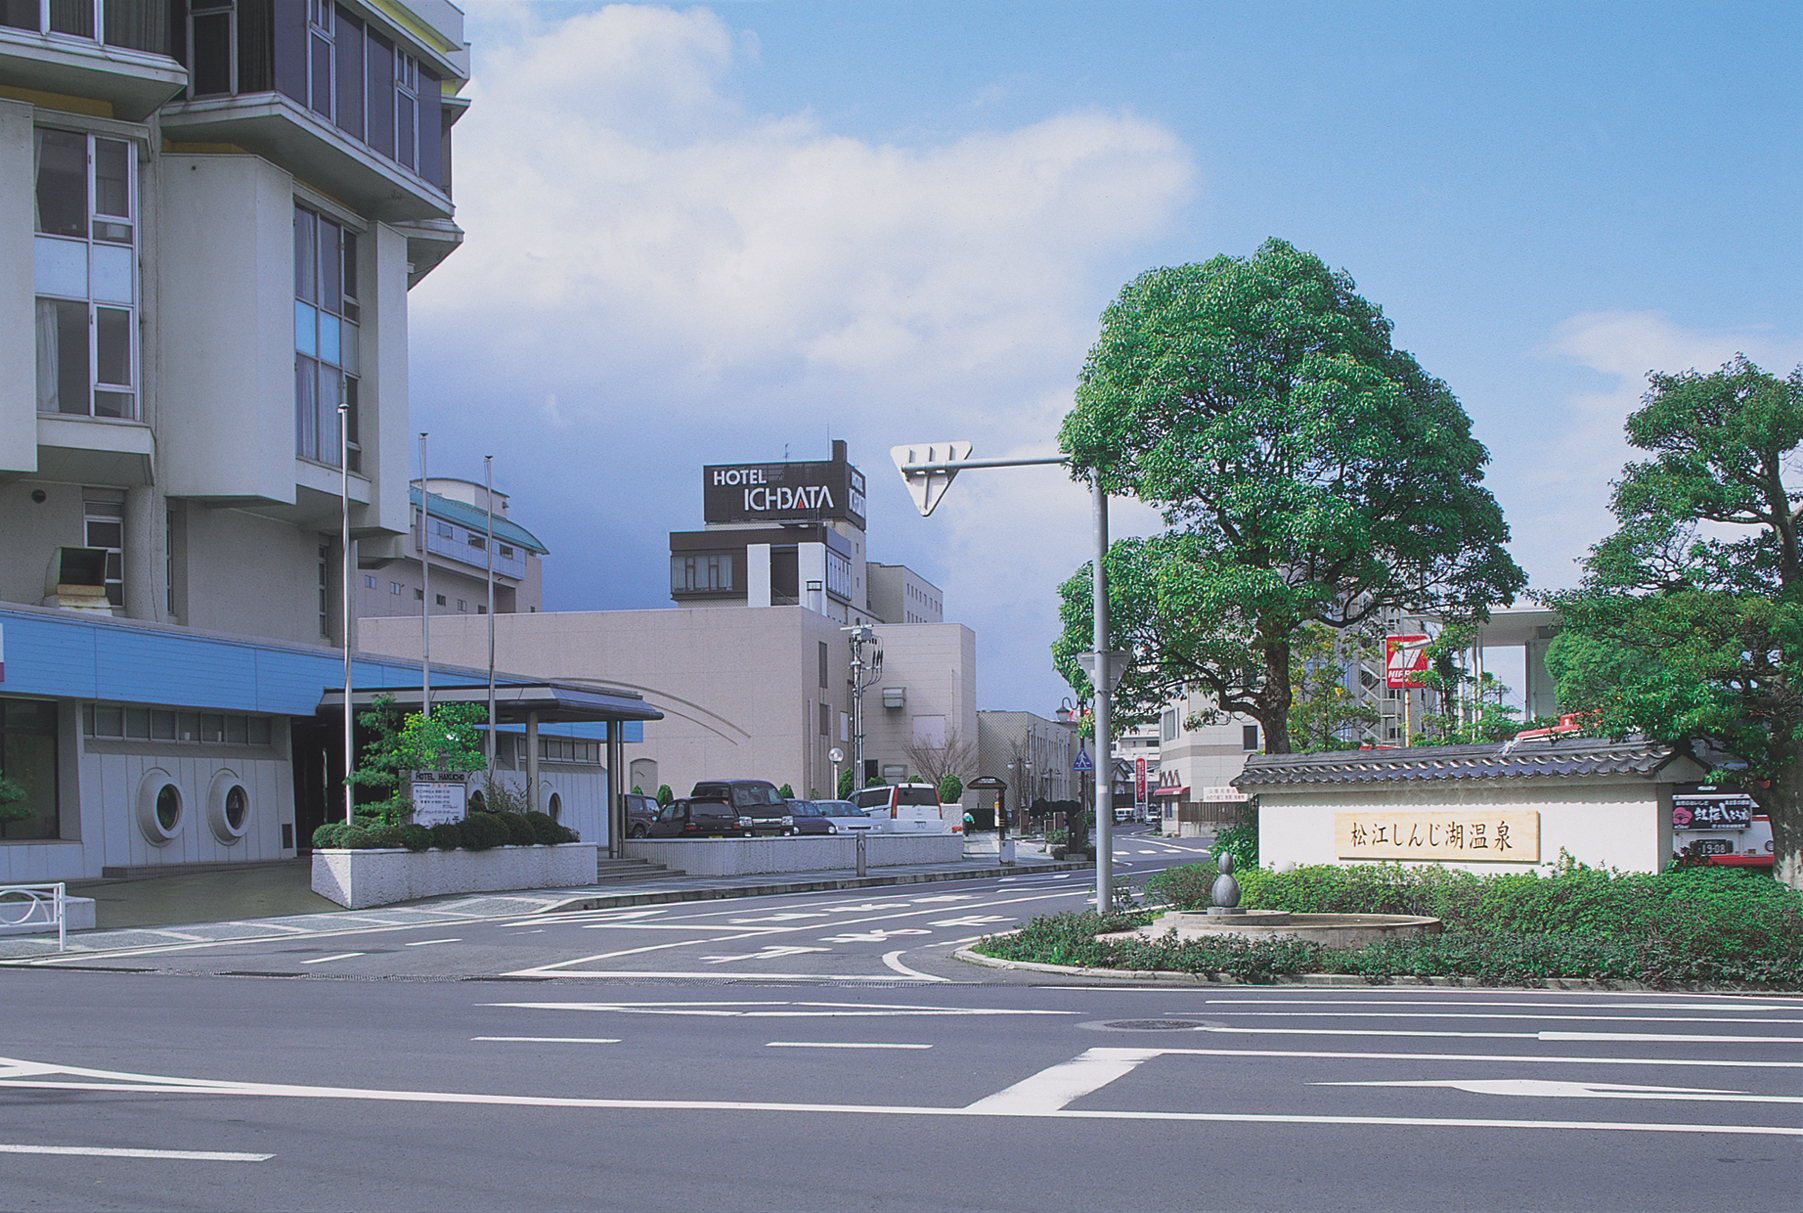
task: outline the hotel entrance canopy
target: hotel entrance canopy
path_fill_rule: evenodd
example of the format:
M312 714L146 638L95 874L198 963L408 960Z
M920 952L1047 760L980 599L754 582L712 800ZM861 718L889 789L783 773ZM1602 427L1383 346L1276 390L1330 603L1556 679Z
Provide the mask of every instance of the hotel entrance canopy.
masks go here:
M496 724L503 728L535 722L539 724L638 723L662 719L662 713L632 691L552 682L498 685L494 691ZM403 713L421 710L422 687L414 686L359 689L353 692L353 707L359 710L373 706L378 699L387 698ZM432 704L471 703L486 706L489 691L486 685L432 686ZM319 702L318 713L335 715L343 709L343 688L326 689Z

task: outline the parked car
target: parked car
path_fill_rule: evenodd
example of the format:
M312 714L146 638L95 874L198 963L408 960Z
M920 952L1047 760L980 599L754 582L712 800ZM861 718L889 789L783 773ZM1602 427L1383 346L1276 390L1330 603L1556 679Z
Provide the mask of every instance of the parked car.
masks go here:
M628 838L644 838L650 836L652 825L656 819L659 807L654 797L636 793L622 794L625 810L625 833Z
M867 834L876 830L878 823L864 810L846 800L823 800L811 802L828 823L828 834Z
M850 801L877 820L879 829L899 833L963 833L962 809L959 805L943 806L933 785L924 783L905 783L900 785L872 787L853 791Z
M691 790L690 799L721 801L730 804L737 813L741 830L748 835L775 836L791 833L794 823L788 808L788 802L769 781L753 779L728 779L698 781Z
M789 813L793 823L790 830L791 835L826 835L836 833L831 820L818 808L814 802L802 800L788 800Z
M649 827L649 836L655 838L715 838L742 837L746 831L740 826L738 813L725 800L679 799L659 808L655 818Z

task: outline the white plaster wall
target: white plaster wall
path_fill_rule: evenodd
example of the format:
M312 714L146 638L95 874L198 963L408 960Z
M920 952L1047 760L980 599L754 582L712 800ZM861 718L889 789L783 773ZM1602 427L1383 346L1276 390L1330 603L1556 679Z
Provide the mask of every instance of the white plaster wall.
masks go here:
M158 282L160 393L159 454L163 488L171 496L250 498L292 504L294 497L293 178L269 163L254 156L170 154L162 162Z
M188 587L185 625L200 629L310 644L323 644L318 611L318 548L323 536L281 522L237 510L194 508L186 512L185 573ZM337 556L329 570L335 573Z
M609 842L606 807L606 768L562 763L540 762L538 808L548 813L551 794L556 793L561 799L560 823L577 832L582 842L605 845ZM523 769L509 776L511 782L524 786L525 774Z
M976 637L968 627L954 623L905 625L887 624L874 626L886 659L882 675L865 694L866 757L882 764L903 764L914 770L903 749L913 742L913 717L920 715L944 715L948 732L955 728L962 740L978 741L976 701ZM906 687L906 705L896 710L883 707L883 687Z
M415 435L409 421L407 274L406 238L385 224L375 224L360 243L362 326L360 405L360 439L363 449L362 472L371 480L372 501L356 525L405 534L411 526L408 481Z
M742 839L630 839L623 845L627 858L643 858L689 875L714 876L855 869L857 840L853 837L810 836ZM866 867L956 862L964 857L964 841L961 835L894 835L874 834L866 836Z
M1340 860L1334 853L1334 813L1361 810L1432 811L1538 811L1540 815L1540 871L1556 866L1562 848L1584 865L1657 873L1670 863L1671 842L1669 786L1640 781L1566 780L1541 779L1517 781L1464 781L1426 786L1393 785L1380 790L1290 787L1252 789L1259 792L1260 861L1263 866L1358 863L1364 860ZM1444 867L1482 873L1530 870L1536 864L1492 863L1446 863Z
M276 860L286 856L280 845L280 824L292 818L292 780L287 764L274 750L249 747L171 747L160 752L148 743L86 741L79 768L85 820L90 805L98 811L101 829L89 836L85 864L89 875L98 877L102 866L160 866L191 863L228 863ZM139 827L138 801L148 775L156 769L166 773L182 793L183 813L179 831L166 845L155 846ZM229 771L246 790L250 808L244 836L230 845L217 838L208 824L208 804L216 775Z
M30 104L0 99L0 366L8 369L0 378L0 472L34 472L37 468L37 441L34 278L34 187L33 108Z
M4 538L0 542L0 600L37 606L45 596L45 585L53 548L60 546L81 546L85 543L83 493L80 486L28 480L0 483L0 518L4 518ZM46 494L44 503L32 502L30 494L35 490ZM0 374L0 387L16 376Z

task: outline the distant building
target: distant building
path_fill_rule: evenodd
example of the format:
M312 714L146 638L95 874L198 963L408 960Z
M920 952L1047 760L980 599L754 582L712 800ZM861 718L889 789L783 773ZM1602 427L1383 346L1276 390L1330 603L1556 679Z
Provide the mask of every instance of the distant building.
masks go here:
M1056 801L1078 799L1080 778L1072 771L1079 745L1076 723L1047 719L1030 711L978 711L978 774L1003 779L1008 785L1008 806L1019 822L1018 812L1038 800Z
M399 616L419 618L428 580L433 598L431 614L486 614L489 569L488 537L490 528L485 487L465 480L432 478L427 496L425 548L430 557L430 578L422 578L420 487L410 486L411 531L401 557L374 570L361 572L355 608L360 617ZM492 570L496 614L535 613L542 608L542 558L548 550L533 534L506 517L507 495L494 493Z

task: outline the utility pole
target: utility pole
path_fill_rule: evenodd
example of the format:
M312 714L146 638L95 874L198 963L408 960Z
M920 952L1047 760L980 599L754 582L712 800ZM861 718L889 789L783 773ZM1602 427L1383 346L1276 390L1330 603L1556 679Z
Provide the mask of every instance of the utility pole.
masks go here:
M876 632L865 624L840 629L847 634L851 650L851 675L853 702L853 790L859 787L864 778L865 740L863 697L865 689L880 678L883 665L883 653L880 647L875 648L872 662L867 666L864 660L864 645L877 645Z

